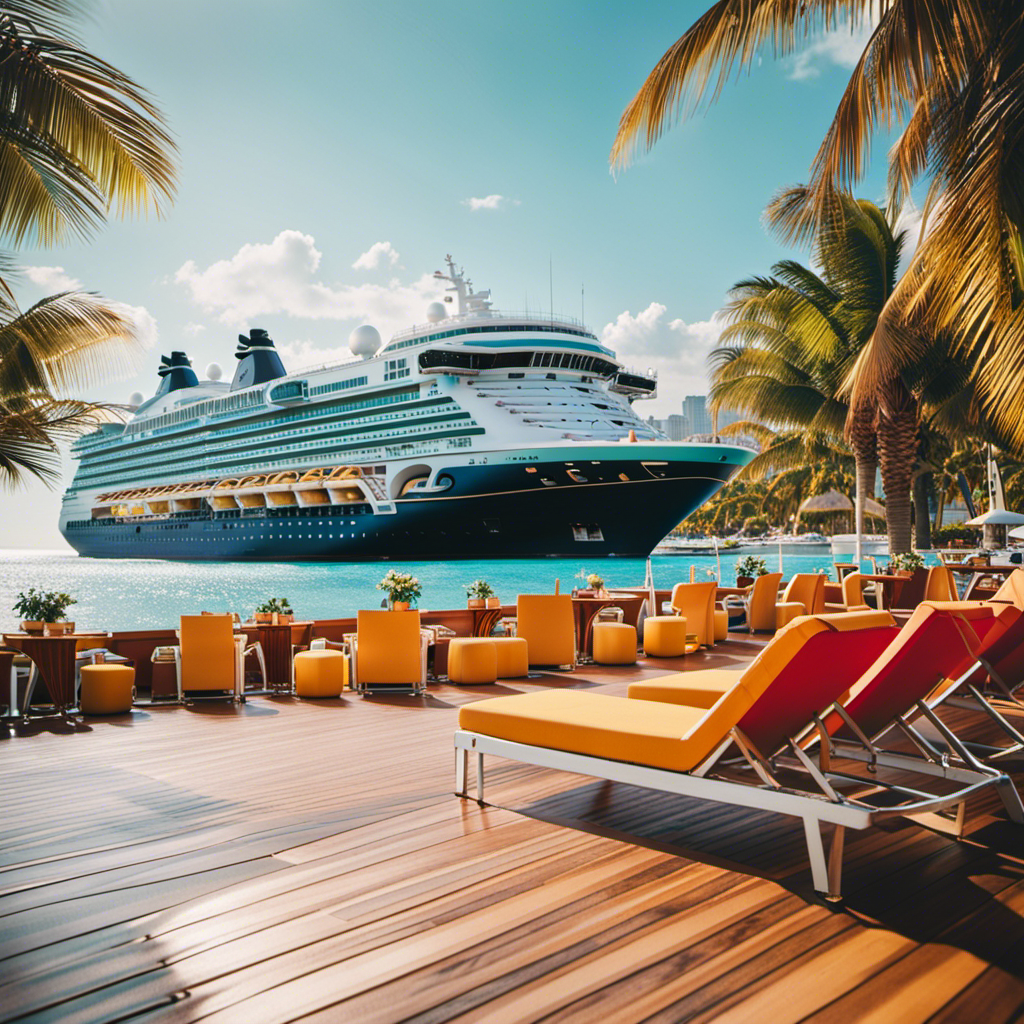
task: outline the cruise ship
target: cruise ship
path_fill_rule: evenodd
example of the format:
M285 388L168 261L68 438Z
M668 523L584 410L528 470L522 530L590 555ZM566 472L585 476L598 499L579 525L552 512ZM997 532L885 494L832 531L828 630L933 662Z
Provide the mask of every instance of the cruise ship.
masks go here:
M63 500L60 529L74 549L86 556L201 560L346 561L558 556L646 556L665 535L754 456L750 448L719 442L671 442L634 412L633 402L656 394L656 375L628 371L583 323L563 316L498 312L449 257L435 277L445 284L445 302L430 303L425 323L396 334L385 344L368 324L351 332L351 360L288 374L265 330L239 336L236 371L228 384L213 365L200 381L184 351L162 358L156 395L138 404L127 423L108 423L77 441L72 450L80 465Z

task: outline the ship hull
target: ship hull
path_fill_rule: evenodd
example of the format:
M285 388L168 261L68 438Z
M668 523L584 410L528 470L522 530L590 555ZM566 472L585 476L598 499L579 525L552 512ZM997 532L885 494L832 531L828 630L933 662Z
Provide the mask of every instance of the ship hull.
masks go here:
M350 561L622 556L645 557L670 530L707 499L740 467L732 457L721 462L675 460L660 464L655 473L640 466L635 459L603 460L590 479L581 482L565 476L565 463L533 464L528 477L523 466L463 466L449 470L455 482L444 493L397 499L393 512L372 512L369 506L329 506L311 509L257 510L134 521L100 521L64 524L67 541L83 556L218 561Z

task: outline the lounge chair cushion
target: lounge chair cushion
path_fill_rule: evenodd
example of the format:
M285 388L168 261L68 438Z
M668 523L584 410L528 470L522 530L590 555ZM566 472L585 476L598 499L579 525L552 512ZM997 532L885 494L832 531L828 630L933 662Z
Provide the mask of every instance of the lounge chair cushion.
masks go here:
M707 738L708 730L699 727L709 713L704 710L570 690L550 690L493 698L464 705L459 712L459 728L515 742L670 770L685 771L694 768L717 744Z
M698 671L682 672L659 678L630 684L628 690L628 697L636 699L662 701L697 708L710 708L727 692L732 688L743 674L743 669L709 669Z

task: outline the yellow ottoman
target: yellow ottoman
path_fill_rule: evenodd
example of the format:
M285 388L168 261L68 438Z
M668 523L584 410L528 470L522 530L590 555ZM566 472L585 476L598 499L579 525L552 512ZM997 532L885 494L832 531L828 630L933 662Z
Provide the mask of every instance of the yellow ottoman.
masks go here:
M457 684L495 683L497 678L497 654L496 645L490 638L475 638L455 637L450 641L448 659L448 677L450 682Z
M637 655L637 638L636 629L633 625L617 622L596 622L593 626L593 658L595 663L604 665L635 664Z
M645 655L656 657L677 657L685 654L687 642L687 618L682 616L648 616L644 622L644 634L643 643Z
M349 659L339 650L308 650L297 653L294 658L295 693L300 697L314 698L327 697L340 697L343 690L349 687Z
M130 712L135 694L135 669L123 664L100 664L82 665L79 704L81 712L88 715L110 715Z
M729 628L729 615L727 610L721 609L714 609L714 641L717 642L727 640Z
M529 672L528 646L526 638L512 637L489 637L490 642L494 644L496 652L496 675L498 679L526 676Z

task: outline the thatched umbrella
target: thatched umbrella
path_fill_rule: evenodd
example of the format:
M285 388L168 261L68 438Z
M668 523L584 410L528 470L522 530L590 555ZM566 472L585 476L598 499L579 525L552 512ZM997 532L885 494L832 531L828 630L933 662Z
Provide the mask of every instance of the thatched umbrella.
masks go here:
M849 498L834 489L830 490L822 494L809 497L802 502L798 509L798 518L806 512L853 513L854 505Z

